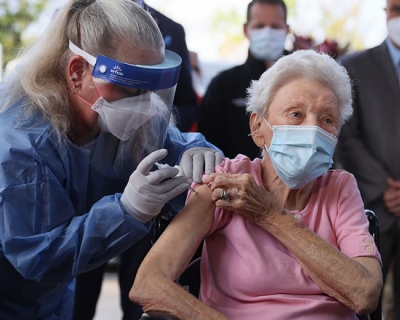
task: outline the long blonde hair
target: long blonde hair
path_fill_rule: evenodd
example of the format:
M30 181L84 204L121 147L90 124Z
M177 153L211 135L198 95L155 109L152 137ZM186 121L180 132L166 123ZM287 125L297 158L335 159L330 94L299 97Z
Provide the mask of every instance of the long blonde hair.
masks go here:
M139 49L157 49L164 50L164 42L158 27L151 15L130 0L70 0L57 11L48 30L35 44L21 52L22 62L12 76L5 79L0 97L3 102L2 111L20 100L24 101L25 110L28 114L33 111L40 111L43 115L52 125L60 138L65 138L68 132L74 129L69 93L69 79L66 79L66 69L70 58L73 54L68 47L70 40L85 51L96 57L100 54L116 59L116 54L118 47L127 43Z

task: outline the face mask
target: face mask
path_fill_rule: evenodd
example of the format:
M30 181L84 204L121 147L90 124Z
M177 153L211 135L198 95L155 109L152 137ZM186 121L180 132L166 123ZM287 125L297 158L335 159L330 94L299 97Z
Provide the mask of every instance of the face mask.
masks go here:
M400 17L396 17L391 19L390 19L387 24L389 37L396 46L400 47Z
M286 38L286 30L282 29L273 29L269 27L263 27L265 28L251 30L250 35L250 51L256 59L264 61L275 61L282 54L284 50L284 46Z
M92 109L99 114L98 121L100 129L104 132L109 132L122 141L128 140L137 129L154 116L156 109L152 102L152 92L148 92L141 95L124 98L110 103L101 97L93 104Z
M321 175L327 172L333 163L332 158L337 141L336 137L317 126L307 126L287 125L275 126L271 127L265 119L264 120L273 131L273 137L269 149L265 146L274 167L279 177L289 189L297 189L302 187L314 180Z

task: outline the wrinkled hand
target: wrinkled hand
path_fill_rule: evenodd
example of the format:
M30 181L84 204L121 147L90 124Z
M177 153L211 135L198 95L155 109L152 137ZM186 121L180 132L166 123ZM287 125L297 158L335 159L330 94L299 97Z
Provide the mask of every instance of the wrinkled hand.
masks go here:
M191 178L197 183L201 183L203 173L209 174L214 173L214 168L222 162L223 156L220 152L213 149L202 147L195 147L197 148L192 148L184 152L179 165L183 169L183 173L186 177Z
M133 216L142 223L145 223L158 214L161 210L165 203L183 192L189 187L191 180L184 176L175 177L179 172L178 168L170 167L166 167L152 172L148 172L158 160L159 161L167 155L167 150L163 149L153 152L143 159L132 174L120 200L125 211Z
M247 218L259 225L263 225L268 224L270 219L274 213L281 213L283 209L275 204L270 193L264 188L258 185L250 174L228 174L214 173L203 178L203 182L207 184L211 183L212 196L211 197L217 207L238 212ZM228 193L229 200L221 200L221 195L225 189Z
M400 217L400 181L398 180L393 180L392 178L388 178L388 183L389 187L388 188L384 193L383 197L384 203L388 211L392 213L395 217Z

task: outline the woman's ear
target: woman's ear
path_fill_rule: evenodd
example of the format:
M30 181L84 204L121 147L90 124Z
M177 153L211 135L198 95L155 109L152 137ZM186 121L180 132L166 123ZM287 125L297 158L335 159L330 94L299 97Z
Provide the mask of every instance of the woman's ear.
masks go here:
M265 144L264 137L261 131L262 119L260 115L256 113L252 113L250 116L249 123L251 135L253 140L256 145L260 148Z
M82 84L82 80L83 76L86 66L87 63L85 59L80 56L75 55L70 58L68 65L68 77L71 81L75 89L80 88Z

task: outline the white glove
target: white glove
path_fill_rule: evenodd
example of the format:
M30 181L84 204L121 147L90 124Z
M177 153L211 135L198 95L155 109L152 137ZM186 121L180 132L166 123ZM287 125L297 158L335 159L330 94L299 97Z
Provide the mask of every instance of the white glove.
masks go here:
M179 169L167 166L155 171L148 173L156 162L164 158L168 153L166 149L161 149L151 153L141 161L130 177L127 185L121 197L120 201L125 211L144 224L150 220L160 212L165 203L185 191L190 186L191 180L184 176L175 177L179 174Z
M215 167L222 162L223 156L220 152L210 148L200 147L196 147L185 151L182 157L180 162L180 166L183 170L183 173L186 177L191 178L197 183L201 183L202 176L204 172L208 174L214 173Z

